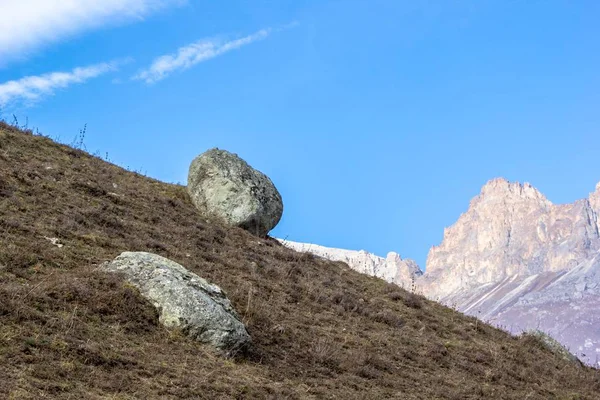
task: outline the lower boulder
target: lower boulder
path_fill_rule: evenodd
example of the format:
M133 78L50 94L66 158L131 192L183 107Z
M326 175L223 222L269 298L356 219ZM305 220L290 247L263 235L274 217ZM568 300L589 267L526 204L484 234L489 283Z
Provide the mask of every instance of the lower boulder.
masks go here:
M102 268L106 271L123 274L128 282L139 290L141 294L155 306L159 313L159 321L165 326L179 328L189 336L201 342L206 343L224 351L233 351L246 347L250 342L250 336L225 294L218 286L212 284L173 261L154 254L143 252L124 252L112 261L103 264Z

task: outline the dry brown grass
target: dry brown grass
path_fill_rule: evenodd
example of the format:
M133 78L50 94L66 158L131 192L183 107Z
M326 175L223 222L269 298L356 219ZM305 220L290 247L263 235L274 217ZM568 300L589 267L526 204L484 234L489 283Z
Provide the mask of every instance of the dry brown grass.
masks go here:
M239 229L229 229L198 216L183 187L162 183L127 171L85 153L0 124L0 398L19 399L59 398L64 399L166 399L187 398L210 399L482 399L600 399L600 372L569 364L528 340L519 339L401 289L350 270L345 264L328 262L281 247L276 241L259 239ZM130 287L116 277L97 272L97 265L127 250L153 252L171 258L225 289L246 324L255 344L249 352L235 359L225 359L176 331L168 331L157 324L157 312ZM64 247L58 248L44 237L59 238Z

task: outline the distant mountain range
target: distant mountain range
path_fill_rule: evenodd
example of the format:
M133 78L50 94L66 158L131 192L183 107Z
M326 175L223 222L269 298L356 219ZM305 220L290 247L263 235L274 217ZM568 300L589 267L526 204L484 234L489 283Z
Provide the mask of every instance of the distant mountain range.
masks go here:
M346 263L353 269L362 273L380 278L409 290L416 284L416 279L423 274L416 262L410 259L402 259L399 254L392 252L388 253L386 258L380 257L363 250L358 251L330 248L314 244L302 243L294 242L280 239L279 241L286 246L300 252L307 252L334 261L341 261Z
M300 251L307 251L326 258L347 262L353 269L423 293L428 297L516 333L533 329L539 329L553 336L586 363L600 365L600 230L598 218L600 211L600 183L588 197L571 204L555 205L530 184L512 183L500 178L489 181L471 202L469 208L454 225L445 229L442 243L432 248L428 255L425 274L413 260L403 260L397 253L390 253L385 259L368 253L328 248L284 241L286 245Z

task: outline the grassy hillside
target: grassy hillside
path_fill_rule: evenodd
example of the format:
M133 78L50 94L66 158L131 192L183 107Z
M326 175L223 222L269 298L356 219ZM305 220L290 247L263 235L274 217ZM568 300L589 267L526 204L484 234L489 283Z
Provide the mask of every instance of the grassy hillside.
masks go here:
M350 270L345 264L328 262L287 249L271 239L261 240L239 229L230 229L200 217L192 205L183 186L162 183L125 170L83 152L1 124L0 129L0 398L21 399L61 398L66 399L166 399L187 398L210 399L497 399L600 399L600 371L576 366L554 356L531 337L517 338L399 288ZM98 272L97 265L127 250L152 252L171 258L226 290L253 338L254 348L234 359L223 358L206 347L158 325L156 311L119 278ZM46 238L58 238L61 248Z

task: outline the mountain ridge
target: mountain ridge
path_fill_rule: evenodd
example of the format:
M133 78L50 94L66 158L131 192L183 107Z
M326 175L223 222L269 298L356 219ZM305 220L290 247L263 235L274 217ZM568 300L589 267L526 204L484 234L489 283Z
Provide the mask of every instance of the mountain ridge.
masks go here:
M415 261L411 259L403 259L397 252L389 252L386 257L381 257L368 252L364 250L359 251L327 247L315 244L295 242L282 239L278 239L283 245L296 251L309 253L329 260L346 262L350 268L364 274L376 277L397 285L405 289L413 289L416 278L420 277L423 273Z

